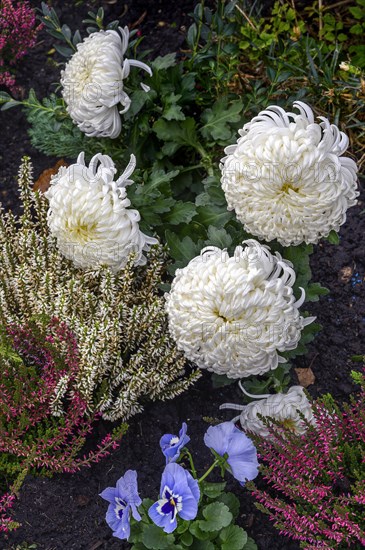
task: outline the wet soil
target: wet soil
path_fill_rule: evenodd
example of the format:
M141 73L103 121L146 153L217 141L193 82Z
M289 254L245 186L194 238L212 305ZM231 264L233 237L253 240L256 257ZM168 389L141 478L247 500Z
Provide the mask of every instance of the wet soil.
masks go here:
M214 390L209 375L205 374L196 386L174 401L147 404L144 412L131 420L129 430L122 440L120 448L101 463L74 475L55 476L52 480L27 477L15 508L15 518L23 526L7 538L0 539L0 548L10 550L22 543L36 544L37 550L107 550L129 548L128 544L114 538L104 519L107 505L98 495L106 486L114 486L117 479L128 469L137 469L141 496L155 498L157 494L164 462L158 444L161 435L167 432L177 432L183 421L187 421L193 451L198 467L202 469L209 464L210 456L203 443L203 436L212 418L221 421L231 418L233 412L218 410L219 405L227 401L239 403L242 399L236 385ZM324 242L317 246L311 260L314 281L319 281L330 289L330 295L307 307L323 326L321 333L309 347L309 353L296 361L296 367L311 367L315 375L315 383L307 388L314 397L329 392L344 401L354 389L348 373L357 366L351 360L351 355L365 353L365 313L364 309L365 279L365 215L360 214L365 208L365 194L363 185L358 205L349 211L347 221L341 230L341 243L337 246ZM189 15L195 2L186 0L176 3L160 0L153 2L130 0L111 4L103 3L108 18L114 19L125 11L121 24L140 27L147 47L157 55L179 50L190 21ZM5 207L17 209L18 202L15 177L22 156L26 154L32 157L36 177L46 168L53 165L55 160L41 154L31 147L27 134L27 123L20 109L0 113L0 197ZM37 46L24 61L19 69L18 78L22 88L18 94L26 94L31 86L42 97L54 90L54 83L58 82L60 67L56 65L57 56L47 54L52 46L52 38L42 32ZM241 503L240 523L257 542L259 550L298 550L300 545L278 535L266 517L255 509L251 495L231 479L228 486L239 496ZM53 0L53 5L63 21L75 28L92 4L84 3L76 9L74 1ZM102 423L97 428L100 436L106 433L107 426Z

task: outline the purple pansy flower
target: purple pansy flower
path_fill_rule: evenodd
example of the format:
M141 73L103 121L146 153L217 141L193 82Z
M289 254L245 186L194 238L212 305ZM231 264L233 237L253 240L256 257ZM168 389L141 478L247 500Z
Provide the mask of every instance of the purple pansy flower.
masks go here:
M160 446L162 451L166 458L166 464L174 462L178 459L181 450L190 440L186 433L187 431L187 426L185 422L184 422L178 436L171 434L166 434L160 438Z
M128 539L130 534L130 514L132 514L135 520L140 521L141 517L136 507L143 503L139 495L137 485L137 471L129 470L118 480L115 488L108 487L99 495L110 503L106 515L106 521L113 531L114 536L121 539Z
M224 422L216 426L210 426L204 437L204 441L205 445L212 449L221 456L227 455L228 468L234 477L243 484L245 481L254 479L258 474L258 464L256 448L250 439L231 422Z
M200 492L197 480L194 479L189 472L179 465L175 463L171 463L166 465L165 469L162 475L160 493L160 499L150 507L148 513L153 522L162 528L167 533L174 531L177 526L177 515L186 520L191 520L196 517L198 509L198 504L200 497Z

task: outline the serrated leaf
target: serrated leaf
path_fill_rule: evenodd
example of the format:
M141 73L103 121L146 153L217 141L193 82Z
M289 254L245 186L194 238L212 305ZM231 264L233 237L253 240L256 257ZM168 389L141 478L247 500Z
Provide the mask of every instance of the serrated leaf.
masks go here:
M321 286L321 284L317 283L310 283L307 288L306 291L306 301L309 301L314 302L319 301L320 296L324 296L328 294L329 294L329 289L325 287Z
M215 102L212 108L208 108L201 114L201 120L205 123L200 130L203 137L208 140L223 141L230 139L232 132L230 124L238 122L241 118L243 104L241 100L236 100L230 103L227 98L223 97Z
M222 249L228 248L232 243L232 238L227 231L223 228L219 228L211 225L208 229L208 236L209 244L216 246Z
M194 147L199 146L198 139L196 133L196 124L193 118L189 117L182 121L167 121L161 118L153 126L153 130L156 134L158 138L166 142L174 142L177 146L188 145Z
M165 109L162 115L162 117L166 119L167 120L184 120L185 116L180 105L176 104L169 104Z
M233 521L233 517L228 507L224 504L220 502L213 502L203 508L202 512L205 519L198 522L201 531L206 532L211 532L218 531L227 526Z
M176 260L182 261L186 265L189 261L200 253L200 243L195 243L188 235L181 240L176 234L169 230L166 230L165 235L166 241L169 248L171 256Z
M222 541L221 548L223 550L243 550L248 538L246 532L242 528L235 525L231 525L221 530L218 538Z
M198 206L197 208L198 216L197 220L207 227L212 226L222 227L235 216L226 210L214 205Z
M161 550L167 548L174 543L175 537L171 534L166 534L161 528L156 525L149 525L143 529L142 541L146 548L150 550Z
M176 53L170 53L164 56L159 56L152 61L151 64L152 68L157 71L166 69L176 64Z
M181 223L189 223L196 214L196 208L194 204L190 202L176 201L169 214L165 215L164 219L172 225L177 225Z
M200 485L201 490L202 494L203 494L212 499L214 499L221 495L224 490L226 486L226 482L224 482L216 483L203 481Z

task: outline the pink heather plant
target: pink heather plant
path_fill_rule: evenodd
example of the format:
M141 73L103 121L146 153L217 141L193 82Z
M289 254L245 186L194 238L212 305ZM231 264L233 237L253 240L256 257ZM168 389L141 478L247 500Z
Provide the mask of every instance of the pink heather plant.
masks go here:
M15 496L11 493L7 493L0 497L0 532L6 533L18 527L18 524L13 521L11 517L9 517L9 511L13 505L15 500Z
M86 436L92 432L92 424L98 415L88 413L84 399L73 385L78 373L78 354L77 343L73 334L65 323L53 318L44 327L11 325L6 328L6 338L2 341L0 360L0 484L10 477L14 482L9 492L0 499L0 532L16 526L6 514L27 473L35 470L44 473L67 472L71 473L100 460L109 454L111 449L117 448L116 439L121 436L121 430L114 435L108 434L95 449L84 456L80 456L80 452L85 442Z
M42 25L36 26L36 17L35 10L31 8L27 1L15 3L13 0L0 0L0 84L8 87L12 90L15 84L15 78L9 73L9 68L15 65L36 43L36 37Z
M252 486L254 495L258 501L257 507L268 515L282 534L301 541L301 547L307 550L318 548L359 548L365 545L365 377L356 373L357 381L362 385L360 393L340 409L329 395L313 405L316 427L309 425L306 434L299 436L286 429L284 437L281 428L272 424L269 429L276 437L271 441L254 437L261 461L263 477L269 485L269 490L265 490ZM275 490L272 495L270 488Z

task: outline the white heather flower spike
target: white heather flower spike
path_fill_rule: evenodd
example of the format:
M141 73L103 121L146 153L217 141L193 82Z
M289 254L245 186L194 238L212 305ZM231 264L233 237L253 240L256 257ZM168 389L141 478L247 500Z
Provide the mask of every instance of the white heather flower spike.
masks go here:
M50 186L45 195L49 200L48 223L51 233L57 240L57 244L62 254L73 261L78 268L95 268L101 265L106 265L117 271L125 266L131 253L135 253L135 265L143 265L147 261L142 251L147 251L152 244L157 244L157 240L142 233L139 229L140 214L137 210L129 209L130 205L125 186L133 182L127 178L132 174L136 164L134 155L132 155L129 163L122 175L114 182L116 169L111 157L97 153L86 167L84 160L84 153L80 153L76 163L67 168L61 167L58 173L52 177Z
M67 106L67 111L75 124L88 136L117 138L121 131L121 114L125 113L130 107L131 101L123 88L123 80L128 77L131 66L143 69L152 77L152 71L146 64L136 60L124 59L124 55L128 47L129 33L128 27L119 28L120 34L113 30L94 32L77 46L77 50L66 65L65 69L61 73L62 94ZM143 90L147 91L146 86L141 84ZM123 107L118 110L118 103Z
M312 407L306 396L302 386L292 386L286 394L281 393L256 396L248 394L240 384L242 391L251 397L259 398L258 401L252 402L247 405L239 405L228 403L221 405L219 409L227 409L242 410L241 414L232 420L235 422L239 420L243 430L252 432L264 438L271 438L272 436L268 428L258 415L274 419L288 429L300 435L304 434L307 428L306 424L301 415L311 424L315 424Z
M171 289L166 299L166 307L169 319L169 328L178 348L184 352L187 358L202 368L233 378L262 374L276 368L279 362L286 362L278 353L296 348L301 336L301 329L313 321L314 317L302 318L298 309L304 298L296 301L292 287L295 281L295 274L289 262L282 259L279 253L272 255L269 248L254 240L246 240L246 248L236 247L233 258L224 250L214 247L207 247L183 269L178 269Z
M225 150L226 156L221 160L222 182L229 210L235 210L237 218L244 224L246 231L259 238L268 241L276 239L284 246L295 245L302 243L317 243L321 237L327 237L332 229L337 232L346 219L346 210L357 203L357 164L350 158L341 156L348 147L348 137L325 118L320 116L321 123L315 123L312 110L304 103L298 101L293 104L300 114L288 112L277 106L270 106L255 117L239 131L240 137L235 145L228 146Z

